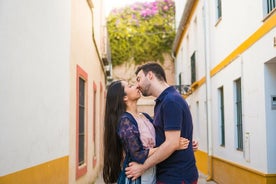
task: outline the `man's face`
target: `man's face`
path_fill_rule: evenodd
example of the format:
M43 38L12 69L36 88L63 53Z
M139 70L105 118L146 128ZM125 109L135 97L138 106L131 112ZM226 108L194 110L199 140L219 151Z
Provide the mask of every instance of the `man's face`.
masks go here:
M148 72L146 76L142 70L140 70L137 75L136 77L137 87L141 92L143 95L144 96L149 96L151 95L150 88L151 84L150 81L147 76L148 76L149 73Z

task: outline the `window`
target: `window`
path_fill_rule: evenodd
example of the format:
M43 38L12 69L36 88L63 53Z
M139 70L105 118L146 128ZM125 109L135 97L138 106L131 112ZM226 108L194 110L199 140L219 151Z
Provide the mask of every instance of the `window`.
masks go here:
M217 90L219 90L219 115L220 131L220 144L221 146L225 146L225 128L224 113L224 92L223 87L221 87Z
M193 84L196 80L196 54L194 53L196 53L195 51L191 57L191 84Z
M86 138L86 114L87 110L86 103L87 96L86 98L87 92L86 93L87 79L87 73L78 66L77 67L77 72L76 99L76 107L77 111L76 116L76 146L77 144L76 153L76 176L77 178L83 175L87 172L86 159L86 149L87 145Z
M216 12L217 20L221 18L222 16L222 11L221 0L216 0L216 4L217 2L216 7L217 11Z
M183 94L182 87L182 73L181 71L178 75L178 80L179 78L178 82L179 80L179 85L177 86L176 87L180 94Z
M243 134L242 117L242 101L241 84L241 79L237 79L235 82L235 108L236 126L237 144L237 150L243 150Z
M79 78L79 121L78 126L79 124L79 129L78 134L79 138L78 142L79 146L78 163L79 166L83 164L84 164L84 157L85 151L84 153L85 145L85 131L84 133L85 127L85 91L85 80L84 80L81 78Z
M276 6L276 0L263 0L265 15L269 14L269 13L273 11L271 10L274 10Z

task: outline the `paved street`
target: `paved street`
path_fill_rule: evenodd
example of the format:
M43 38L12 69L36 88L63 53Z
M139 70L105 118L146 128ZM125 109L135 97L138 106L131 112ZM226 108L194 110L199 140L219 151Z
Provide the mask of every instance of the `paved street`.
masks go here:
M206 176L201 173L199 173L199 177L198 184L216 184L216 182L212 181L207 182L206 180ZM96 180L95 184L104 184L103 177L102 179L102 174L100 174L98 179Z

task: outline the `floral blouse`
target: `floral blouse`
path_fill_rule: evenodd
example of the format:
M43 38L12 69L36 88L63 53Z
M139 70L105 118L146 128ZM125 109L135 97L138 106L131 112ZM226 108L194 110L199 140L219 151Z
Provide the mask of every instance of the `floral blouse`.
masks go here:
M149 149L145 149L140 138L140 135L137 122L131 114L127 112L125 112L120 118L118 127L117 132L122 142L122 144L124 148L125 153L130 157L131 161L134 161L138 163L144 163L144 162L147 158L149 153ZM152 122L152 120L149 115L145 113L144 115Z

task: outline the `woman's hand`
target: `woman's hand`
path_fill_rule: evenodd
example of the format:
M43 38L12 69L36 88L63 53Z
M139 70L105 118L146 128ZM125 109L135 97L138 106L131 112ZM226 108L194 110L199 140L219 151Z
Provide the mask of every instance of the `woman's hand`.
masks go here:
M179 145L178 151L179 150L187 149L188 146L190 141L188 139L181 137L180 136Z
M197 140L193 140L192 143L194 152L198 150L198 141Z

